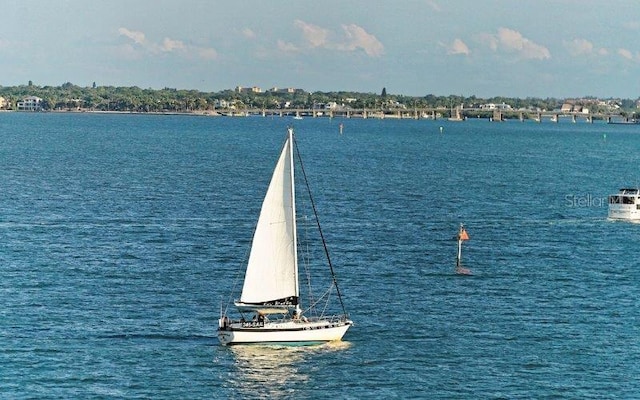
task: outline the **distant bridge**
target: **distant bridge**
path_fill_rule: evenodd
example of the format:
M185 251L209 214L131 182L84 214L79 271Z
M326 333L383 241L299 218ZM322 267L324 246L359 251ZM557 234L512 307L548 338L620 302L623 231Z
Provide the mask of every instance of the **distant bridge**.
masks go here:
M557 122L563 118L569 119L573 122L584 121L591 123L595 120L602 120L608 122L629 122L630 119L620 114L608 113L594 113L520 110L491 110L475 108L455 109L450 109L441 108L391 108L383 109L363 108L359 109L349 108L324 109L314 108L293 108L277 109L253 108L230 110L216 110L219 114L227 116L245 116L282 117L306 117L317 118L321 117L338 118L347 118L408 119L447 119L462 120L472 118L483 118L495 121L500 121L516 119L522 121L526 120Z

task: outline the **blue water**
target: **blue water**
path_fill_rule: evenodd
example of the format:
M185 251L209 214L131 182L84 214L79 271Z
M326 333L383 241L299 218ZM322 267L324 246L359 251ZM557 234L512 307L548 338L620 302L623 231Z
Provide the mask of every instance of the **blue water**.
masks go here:
M0 113L0 397L21 399L66 398L136 399L287 398L424 398L429 399L528 398L640 398L640 301L639 224L607 221L606 196L623 186L640 184L637 151L640 145L639 127L592 124L469 121L457 124L446 121L247 118L74 114L32 114ZM262 197L288 124L293 122L348 311L355 323L340 344L303 348L229 348L218 345L215 331L222 301L226 299L245 255ZM463 222L472 239L464 244L463 261L473 276L455 275L455 233Z

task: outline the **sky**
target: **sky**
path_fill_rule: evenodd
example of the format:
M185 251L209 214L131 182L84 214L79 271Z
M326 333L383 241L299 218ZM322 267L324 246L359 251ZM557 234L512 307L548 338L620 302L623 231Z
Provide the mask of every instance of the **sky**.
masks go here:
M388 94L415 96L435 95L571 98L588 96L636 99L640 96L640 0L457 0L317 0L48 0L44 1L4 0L0 13L0 86L11 86L27 84L58 86L68 82L81 86L134 86L157 89L166 87L214 92L238 87L297 88L312 92L350 91L380 94L384 87Z

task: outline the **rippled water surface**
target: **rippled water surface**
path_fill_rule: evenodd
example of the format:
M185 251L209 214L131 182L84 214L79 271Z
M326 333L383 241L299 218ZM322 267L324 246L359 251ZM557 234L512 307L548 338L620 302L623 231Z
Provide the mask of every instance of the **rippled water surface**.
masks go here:
M121 115L0 113L0 311L0 398L356 398L640 398L639 264L640 224L607 221L606 196L622 186L639 186L640 127L593 124L468 121L464 122L399 120L233 118ZM215 335L218 314L243 261L265 189L289 123L293 123L349 313L355 322L342 343L306 348L221 347ZM463 222L472 239L464 245L463 261L473 276L455 275L455 232Z

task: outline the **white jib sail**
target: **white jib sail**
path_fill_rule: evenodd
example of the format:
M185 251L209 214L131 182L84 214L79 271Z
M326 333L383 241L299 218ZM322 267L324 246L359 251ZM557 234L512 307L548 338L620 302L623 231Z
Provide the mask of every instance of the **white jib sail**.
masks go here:
M242 303L259 304L298 295L297 282L297 256L295 236L295 203L293 191L292 138L289 134L276 166L268 189L264 199L253 239L240 301Z

